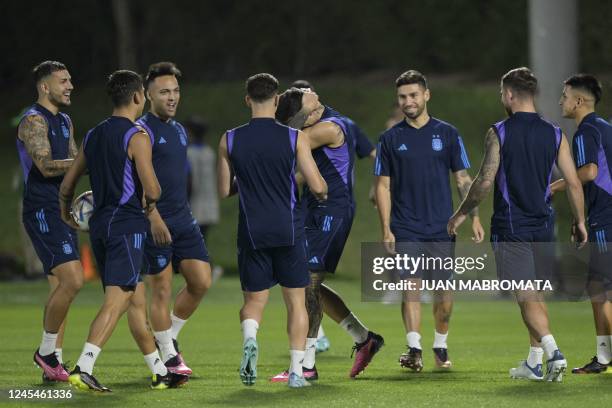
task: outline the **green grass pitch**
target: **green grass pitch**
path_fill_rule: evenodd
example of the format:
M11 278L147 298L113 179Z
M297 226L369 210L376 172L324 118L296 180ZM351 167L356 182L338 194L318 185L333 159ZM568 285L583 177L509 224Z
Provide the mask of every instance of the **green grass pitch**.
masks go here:
M430 350L433 334L430 305L424 305L423 342L425 368L421 374L408 373L396 361L405 348L404 331L400 319L399 306L359 302L359 281L340 277L329 282L341 292L352 308L369 327L385 336L386 344L367 369L355 380L348 379L352 341L332 320L324 319L324 327L332 345L329 351L316 356L320 379L309 389L290 390L283 384L271 384L267 379L288 366L288 348L285 330L285 313L279 290L274 290L258 334L260 349L257 385L247 388L241 384L237 371L241 355L241 337L238 315L242 300L238 279L231 275L221 279L210 291L198 310L183 329L179 338L185 358L194 371L192 379L182 389L159 391L149 390L149 373L142 357L130 335L124 317L98 359L94 373L102 383L114 389L112 394L96 395L75 391L72 400L56 401L9 401L5 391L9 389L41 388L41 371L32 365L32 353L40 341L42 308L47 288L45 282L0 284L0 314L2 318L0 357L4 363L0 368L2 394L0 404L10 406L119 406L123 407L164 406L359 406L470 407L484 406L507 407L545 405L552 406L607 406L612 398L612 375L605 374L588 376L566 375L562 383L538 383L508 379L508 369L525 356L528 349L528 338L522 326L516 304L506 301L460 302L455 305L449 337L450 354L455 369L444 373L433 371L433 357ZM594 338L589 303L555 303L549 304L553 331L571 367L583 364L594 354ZM71 309L64 348L65 359L75 361L86 338L88 327L100 304L103 292L97 282L86 284ZM180 287L182 278L177 277L174 282L175 290Z

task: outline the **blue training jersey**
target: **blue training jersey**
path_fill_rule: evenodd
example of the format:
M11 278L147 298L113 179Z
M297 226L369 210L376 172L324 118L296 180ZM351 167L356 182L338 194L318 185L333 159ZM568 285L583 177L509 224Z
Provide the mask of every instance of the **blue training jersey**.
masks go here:
M89 223L91 237L106 237L148 231L148 224L142 205L143 189L136 170L135 163L128 156L128 145L132 136L143 129L125 117L111 116L89 131L84 140L84 149L94 201L94 211Z
M295 236L303 231L303 221L298 200L297 184L295 178L296 154L298 131L283 125L272 118L252 118L249 123L226 132L228 154L236 178L240 205L238 231L238 243L240 247L247 246L258 249L295 245Z
M376 176L390 176L391 198L391 229L397 240L416 238L447 238L447 223L453 211L452 196L448 171L455 172L471 167L461 136L455 127L432 116L426 125L418 129L411 126L404 120L382 133L379 140L374 172Z
M318 168L328 187L328 198L324 203L320 203L310 191L307 185L304 185L303 196L304 204L308 210L319 208L325 208L325 213L342 215L354 209L353 186L355 151L355 141L353 133L346 118L335 111L327 110L327 115L322 116L319 122L330 122L339 126L344 135L344 141L342 145L337 147L321 146L311 151Z
M554 212L551 205L550 183L554 164L555 164L562 135L561 129L540 117L537 113L523 112L516 112L508 118L493 125L494 130L499 138L500 150L500 163L496 178L494 193L494 212L491 223L492 231L503 233L519 233L535 231L549 227L553 221Z
M44 209L50 210L59 213L59 187L63 179L63 175L45 178L33 162L26 149L24 142L17 138L17 148L24 177L23 208L23 214ZM69 143L70 137L71 121L68 115L61 112L55 115L36 102L23 114L22 121L29 116L38 115L44 118L48 127L47 135L51 149L53 160L62 160L70 158Z
M588 210L588 223L590 228L598 228L612 224L612 169L608 166L612 161L612 125L608 122L593 112L583 118L574 136L573 143L573 153L577 167L579 168L591 163L597 165L598 169L597 177L592 181L584 185L585 200Z
M156 205L159 212L166 223L174 224L184 222L188 223L193 222L187 196L187 186L189 170L187 158L187 150L188 140L186 131L180 123L172 119L164 121L149 112L136 122L148 131L152 141L152 159L155 172L162 190L162 195Z
M347 137L352 137L354 141L353 143L355 148L354 153L361 159L369 156L375 148L374 146L362 130L352 119L346 116L342 115L337 111L331 107L325 105L325 108L321 118L323 120L333 117L339 117L346 125L348 133Z

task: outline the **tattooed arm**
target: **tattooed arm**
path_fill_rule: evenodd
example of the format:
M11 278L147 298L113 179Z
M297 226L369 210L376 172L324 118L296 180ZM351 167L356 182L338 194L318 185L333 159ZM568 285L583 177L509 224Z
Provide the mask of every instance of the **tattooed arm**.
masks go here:
M73 159L77 157L78 152L78 148L75 141L74 136L74 128L72 122L70 122L70 128L69 149L69 158Z
M62 160L53 160L52 155L51 147L47 136L48 126L44 118L38 115L29 115L19 124L18 137L24 144L29 155L44 177L53 177L63 175L70 167L74 161L74 158Z
M467 195L461 204L459 208L451 218L448 224L448 233L451 235L456 235L456 230L465 219L467 214L474 210L490 191L493 185L499 167L500 159L500 147L498 138L492 127L487 133L485 139L485 154L478 174L468 191Z
M472 180L470 176L467 171L468 170L463 169L458 171L454 173L457 185L457 189L461 202L463 202L467 196L469 191L472 184ZM478 207L476 205L469 213L470 217L478 216Z

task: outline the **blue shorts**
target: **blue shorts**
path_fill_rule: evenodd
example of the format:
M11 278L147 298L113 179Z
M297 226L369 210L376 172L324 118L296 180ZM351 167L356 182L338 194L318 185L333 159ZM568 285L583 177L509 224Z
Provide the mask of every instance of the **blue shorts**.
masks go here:
M140 273L142 265L144 253L144 243L147 235L144 231L139 233L135 233L98 238L91 237L91 243L94 254L103 286L117 286L129 289L134 289L141 280Z
M296 237L295 245L289 246L260 249L253 249L247 246L238 247L238 264L242 291L255 292L265 290L277 284L287 288L300 288L308 286L310 282L310 276L306 259L306 245L303 237Z
M499 232L491 232L491 242L495 256L498 279L514 281L551 280L553 276L553 271L555 259L554 232L552 226L537 230L519 233Z
M600 228L592 228L589 232L590 251L589 264L589 274L588 278L590 282L598 282L602 284L604 289L608 291L612 290L612 225L608 225Z
M328 215L323 212L316 211L312 211L307 214L305 224L305 228L307 243L307 257L309 270L313 272L324 272L334 273L339 262L353 223L353 214L349 211L343 216Z
M455 237L448 236L436 238L427 238L414 236L400 235L396 235L396 242L395 249L398 254L407 255L414 258L422 258L421 267L415 270L399 270L401 279L447 280L453 279L453 269L445 266L449 265L447 258L454 258L455 250Z
M145 244L145 257L143 271L144 274L153 275L160 273L171 261L175 272L179 272L179 265L182 260L193 259L209 262L209 255L204 240L197 222L194 221L190 223L179 225L167 225L172 238L172 243L166 247L159 247L155 245L152 235L147 236Z
M46 211L44 208L34 212L23 213L23 223L26 231L31 240L33 246L43 266L45 274L52 274L52 271L55 267L67 262L79 260L78 241L76 231L63 222L58 213L54 211Z

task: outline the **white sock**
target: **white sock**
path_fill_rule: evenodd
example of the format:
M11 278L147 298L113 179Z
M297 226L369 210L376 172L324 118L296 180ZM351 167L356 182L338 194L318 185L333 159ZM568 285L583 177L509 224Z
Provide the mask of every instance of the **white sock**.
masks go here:
M168 372L166 367L163 363L161 359L157 350L147 355L144 355L144 359L148 367L153 374L158 374L163 376L167 374Z
M611 344L612 336L597 336L597 359L599 363L604 364L609 364L612 358L611 348Z
M55 351L57 336L58 338L58 333L50 333L43 331L41 343L39 349L39 353L41 356L45 356L49 355Z
M246 319L241 322L241 326L243 335L243 344L245 343L247 339L251 338L256 339L257 331L259 327L259 326L256 320L252 319Z
M444 334L438 333L435 329L434 334L435 332L434 337L433 348L448 348L447 346L447 342L448 332Z
M529 350L529 353L526 361L529 366L530 367L535 368L538 364L542 364L543 360L543 356L544 352L542 347L535 347L531 346Z
M306 338L306 345L304 357L303 367L310 369L314 368L315 362L316 348L316 344L317 338Z
M359 320L353 313L351 313L342 320L339 324L343 329L349 333L353 339L355 343L362 343L367 340L368 336L368 330Z
M325 336L325 334L323 328L321 323L318 330L317 339L320 339Z
M173 312L171 312L171 320L172 322L171 327L172 335L172 339L177 339L179 334L179 333L187 321L179 318L175 316Z
M421 337L420 333L413 331L411 331L406 334L407 342L408 347L412 348L416 348L420 350L422 349L420 341Z
M172 339L172 333L171 329L163 331L158 331L154 332L154 336L158 343L161 356L164 362L166 362L170 359L174 357L178 354L174 346Z
M302 367L304 361L305 351L301 350L290 350L290 359L291 363L290 364L289 373L296 373L299 377L303 377L303 371Z
M547 359L551 359L552 358L555 351L559 349L552 334L550 334L542 337L541 342L543 350L546 355Z
M55 348L54 352L55 352L56 357L60 364L63 364L63 350L60 348Z
M77 366L79 366L80 370L91 375L93 371L94 364L100 353L101 349L97 346L93 344L86 342L83 349L82 353L77 361Z

